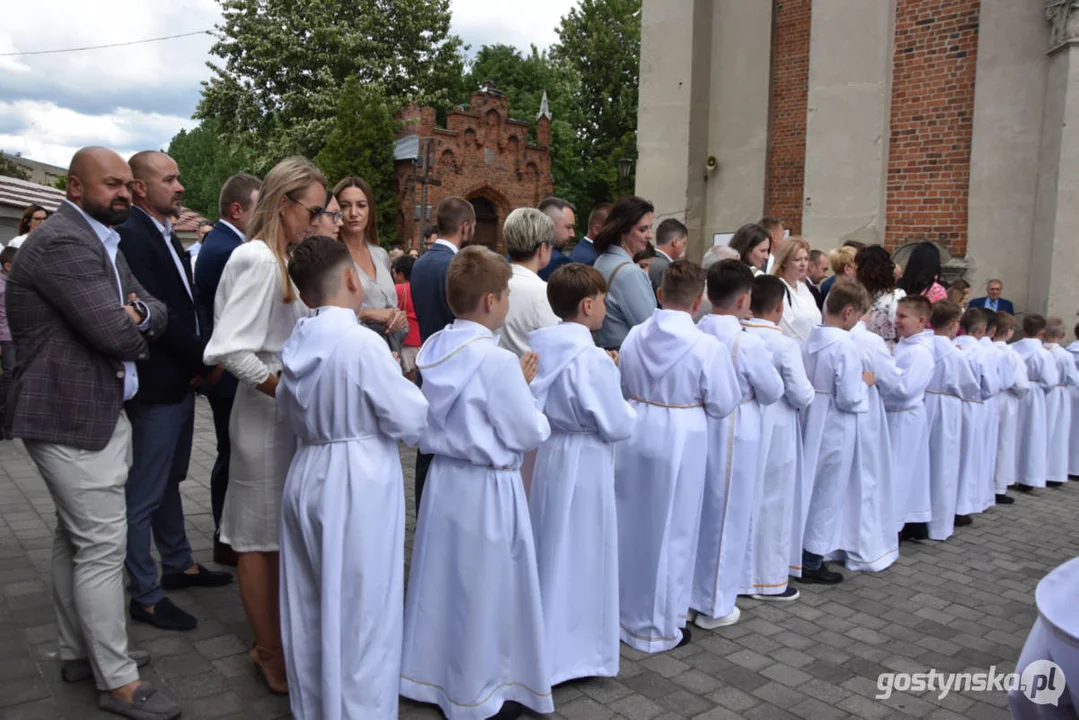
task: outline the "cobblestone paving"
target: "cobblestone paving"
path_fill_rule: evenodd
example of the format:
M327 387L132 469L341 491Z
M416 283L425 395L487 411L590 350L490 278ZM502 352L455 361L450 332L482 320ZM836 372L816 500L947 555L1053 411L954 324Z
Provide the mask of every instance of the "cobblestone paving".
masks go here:
M864 718L1001 719L1009 717L1003 693L897 694L877 701L877 675L884 672L975 671L1011 672L1036 614L1032 593L1041 576L1079 552L1079 485L1019 496L1015 505L990 510L947 543L904 544L900 561L882 574L853 576L836 588L803 588L801 600L780 606L739 600L744 615L737 625L714 632L694 629L694 641L684 648L650 657L624 647L619 678L575 684L555 689L556 718L571 720L672 720L676 718L770 720ZM50 496L20 442L0 444L0 720L113 718L96 708L93 684L64 685L55 655L56 635L49 574L54 515ZM199 629L185 633L166 633L142 624L128 623L132 645L152 652L153 661L141 674L183 702L185 718L288 718L288 700L272 696L256 679L246 653L250 638L235 585L229 588L172 592L172 600L198 617ZM208 480L214 457L214 439L208 406L200 401L190 476L183 488L190 541L199 561L210 561L212 526ZM403 700L402 718L438 718L438 711ZM412 452L408 452L409 537L412 529Z

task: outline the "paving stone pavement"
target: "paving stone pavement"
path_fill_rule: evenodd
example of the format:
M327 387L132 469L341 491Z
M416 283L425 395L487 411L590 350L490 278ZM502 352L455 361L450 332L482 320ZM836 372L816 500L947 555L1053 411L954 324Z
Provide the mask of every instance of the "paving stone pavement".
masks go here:
M1036 614L1032 595L1038 580L1054 567L1079 554L1079 484L1019 496L1014 505L991 509L947 543L904 544L900 560L884 573L854 575L835 588L802 587L802 599L781 605L739 600L743 619L735 626L712 632L695 629L692 644L652 657L623 647L620 677L573 684L555 689L556 718L569 720L784 719L909 718L997 720L1010 717L1003 693L897 694L877 701L877 675L884 672L985 671L995 665L1000 672L1011 672ZM49 574L54 514L49 494L20 442L3 442L0 451L0 720L114 718L96 709L93 683L70 685L61 682ZM288 718L288 700L272 696L256 679L246 654L250 638L235 585L228 588L169 593L176 603L199 617L199 629L185 633L166 633L141 624L128 623L132 645L150 651L154 660L141 674L184 703L184 718ZM214 439L209 407L200 399L190 474L183 487L189 538L199 561L209 561L212 555L209 474L214 458ZM438 718L437 710L402 700L401 718ZM405 451L409 541L414 523L411 471L413 452Z

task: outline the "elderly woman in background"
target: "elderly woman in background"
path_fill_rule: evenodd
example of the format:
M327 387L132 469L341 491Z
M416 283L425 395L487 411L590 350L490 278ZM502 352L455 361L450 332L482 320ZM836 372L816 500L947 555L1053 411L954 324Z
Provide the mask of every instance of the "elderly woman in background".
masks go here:
M723 260L731 259L740 260L740 253L727 245L716 245L709 249L705 254L702 261L702 268L706 271L713 265ZM712 313L712 306L707 294L707 287L702 297L701 305L694 319L696 321Z
M517 208L506 217L503 228L503 234L512 272L508 285L509 293L509 306L500 335L499 345L520 357L529 352L528 334L535 330L559 324L560 320L553 312L547 294L547 283L537 275L550 261L555 230L554 222L548 215L534 208Z
M780 324L781 332L802 344L813 328L822 322L822 316L814 297L805 280L808 271L810 248L808 244L803 238L794 236L784 239L779 245L772 274L782 280L786 288L784 309Z
M389 257L379 244L377 226L377 211L372 190L366 181L358 177L347 177L338 182L333 191L343 216L339 237L348 248L358 271L364 291L363 305L359 316L361 323L384 337L392 350L399 352L408 331L407 314L398 308L396 290Z
M597 345L609 350L618 350L632 327L647 320L657 307L656 297L650 279L633 263L633 257L650 243L653 237L652 225L655 207L649 202L641 197L629 196L618 199L612 208L602 229L593 240L594 247L599 255L594 266L603 276L609 288L606 297L606 316L602 326L596 334Z
M866 323L867 329L883 338L889 349L893 348L897 340L895 325L898 300L907 295L904 290L896 288L895 267L890 255L884 248L878 245L870 245L858 251L856 258L856 271L857 279L869 292L872 303Z
M908 295L924 295L932 304L947 298L947 292L940 282L941 264L940 253L937 247L931 242L920 242L912 251L905 267L901 278L896 285Z
M768 263L772 239L769 230L760 224L752 223L744 225L737 230L729 244L731 248L737 251L742 262L749 266L755 275L763 274Z
M233 251L223 271L214 302L215 327L203 355L207 365L221 364L239 380L230 420L231 454L229 483L222 515L220 538L238 553L238 577L241 600L256 643L248 656L263 675L272 693L288 693L280 624L279 531L284 483L297 442L286 426L274 400L281 368L278 354L300 318L310 315L287 273L289 248L313 233L323 212L326 195L325 179L311 163L302 157L289 157L277 164L266 176L246 229L248 239Z
M8 247L19 248L28 236L42 223L47 219L48 215L47 211L39 205L33 204L25 209L21 217L18 228L18 235L8 243Z

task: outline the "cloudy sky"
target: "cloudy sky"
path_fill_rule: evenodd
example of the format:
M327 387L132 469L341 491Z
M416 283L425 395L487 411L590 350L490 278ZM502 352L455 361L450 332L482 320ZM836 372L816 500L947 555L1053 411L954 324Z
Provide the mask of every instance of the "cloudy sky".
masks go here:
M164 147L178 130L195 125L190 118L199 98L200 82L210 76L206 64L213 38L197 36L126 47L35 56L15 56L11 53L119 43L209 29L221 18L216 0L173 0L169 3L143 0L36 0L7 7L0 31L0 150L65 167L76 148L89 144L112 146L126 156L140 149ZM474 51L484 44L503 41L525 50L533 43L542 48L554 43L559 19L578 0L452 0L453 29Z

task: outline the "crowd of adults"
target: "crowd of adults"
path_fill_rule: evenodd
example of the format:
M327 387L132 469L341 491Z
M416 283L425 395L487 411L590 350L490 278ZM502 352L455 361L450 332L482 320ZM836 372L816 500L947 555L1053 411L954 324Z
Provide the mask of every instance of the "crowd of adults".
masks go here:
M236 567L241 599L255 641L249 656L272 692L289 691L281 639L278 557L282 489L296 442L280 419L274 398L281 366L278 353L299 319L310 314L286 272L291 246L314 234L338 238L352 256L365 296L358 320L382 336L400 359L403 373L423 383L414 361L420 343L455 319L446 297L446 271L457 250L473 241L476 221L472 204L460 197L440 201L433 226L424 229L423 248L382 248L373 189L360 177L346 177L331 187L321 172L303 157L286 158L262 178L236 174L221 187L217 222L199 228L199 243L185 250L173 229L185 197L178 166L165 152L139 152L127 161L105 148L84 148L71 161L65 200L52 216L37 205L27 208L16 236L0 254L0 402L6 402L4 436L22 439L50 490L58 515L53 561L53 584L65 681L96 680L100 707L128 717L175 718L180 706L138 677L149 656L128 647L124 608L123 568L128 571L128 617L164 630L191 630L199 620L169 599L168 590L228 585L233 575L195 562L185 528L180 486L189 470L197 392L206 396L212 410L218 454L210 478L217 564ZM653 315L665 268L686 253L688 228L676 219L665 219L653 230L656 209L644 198L630 196L590 208L585 235L576 241L576 207L557 197L514 211L504 220L503 235L512 272L508 313L500 344L519 355L529 352L527 333L560 322L548 303L545 278L567 262L593 265L607 281L606 316L595 336L596 345L615 352L630 330ZM867 326L893 344L896 304L903 295L922 294L934 302L946 296L937 246L921 242L901 270L882 247L850 243L827 254L786 233L780 220L766 218L739 228L728 245L708 249L703 265L737 257L754 271L780 277L787 294L781 330L799 342L822 320L820 309L834 276L855 274L874 297ZM997 279L970 305L1012 312ZM417 505L430 457L417 457ZM158 547L160 570L151 555L151 541Z

